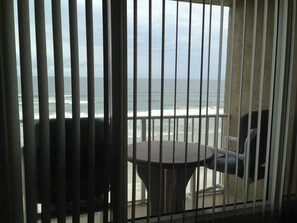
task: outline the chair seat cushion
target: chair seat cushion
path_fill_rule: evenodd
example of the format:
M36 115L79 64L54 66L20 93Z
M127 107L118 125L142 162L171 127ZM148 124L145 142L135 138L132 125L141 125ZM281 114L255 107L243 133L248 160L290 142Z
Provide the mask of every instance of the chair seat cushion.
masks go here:
M225 172L225 163L227 163L227 173L230 174L236 175L236 157L232 156L228 156L226 162L226 157L224 154L218 153L217 157L217 161L216 170L223 173ZM243 166L243 162L242 160L238 160L238 173L237 175L242 178L244 169ZM215 160L214 160L209 164L208 168L213 169L215 168L214 164Z

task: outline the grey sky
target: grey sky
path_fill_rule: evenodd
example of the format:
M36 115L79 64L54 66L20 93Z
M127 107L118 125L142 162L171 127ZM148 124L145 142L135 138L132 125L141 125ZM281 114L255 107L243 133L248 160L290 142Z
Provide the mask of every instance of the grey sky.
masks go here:
M165 78L173 78L175 73L175 54L176 32L176 7L177 3L174 1L166 1L165 32L165 55L164 72ZM138 78L148 78L148 0L138 0ZM183 79L187 77L188 71L188 57L189 7L189 3L179 3L179 13L178 54L177 63L178 77ZM199 79L200 75L201 52L202 12L202 4L193 4L192 17L191 66L190 78ZM152 60L152 72L154 78L160 78L161 72L162 7L162 0L152 0L153 4ZM103 59L102 55L103 51L102 42L102 8L101 1L94 1L94 39L95 61L95 76L102 77L103 71ZM220 25L220 18L221 8L218 6L213 6L212 26L211 33L212 37L211 46L211 66L210 75L211 79L217 79L218 72ZM85 11L84 0L78 0L78 22L80 75L85 77L87 72L85 15ZM62 29L64 64L64 72L65 76L71 76L69 28L69 22L68 1L61 0L62 20ZM53 77L54 73L53 45L52 30L51 0L45 0L46 24L47 47L48 63L48 74ZM133 77L133 0L128 0L128 77ZM34 13L34 1L30 1L31 39L33 75L37 75L36 62L35 24ZM209 30L209 6L206 6L204 48L204 58L203 69L205 78L207 73L208 40ZM228 17L228 8L224 8L223 41L222 77L224 78L225 74L225 61L227 41ZM15 8L18 4L15 0Z

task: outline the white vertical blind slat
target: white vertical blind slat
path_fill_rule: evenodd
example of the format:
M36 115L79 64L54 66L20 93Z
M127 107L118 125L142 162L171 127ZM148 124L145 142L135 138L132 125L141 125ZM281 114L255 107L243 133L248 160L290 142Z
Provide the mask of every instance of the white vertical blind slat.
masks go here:
M269 177L270 191L269 189L270 199L270 217L273 218L276 214L280 214L280 210L276 213L274 208L277 206L279 197L277 196L279 177L279 173L280 169L279 165L279 159L282 155L279 148L281 144L281 130L282 128L283 110L282 106L284 91L286 60L286 54L288 23L288 0L283 0L285 1L280 2L279 9L279 15L281 15L278 19L278 24L280 32L278 36L277 49L278 51L276 61L275 73L279 74L275 76L275 80L278 84L274 86L274 94L273 117L280 117L272 123L272 137L271 145L273 145L271 149L270 164L270 170L272 174Z
M134 30L133 37L133 154L132 185L132 207L131 212L132 210L131 216L133 221L135 221L136 209L135 211L136 205L135 207L136 197L136 165L137 147L136 142L137 144L137 101L138 79L137 81L138 75L138 23L138 7L137 0L133 0L133 20L134 18L133 27L133 32Z
M268 185L268 181L269 175L268 177L270 162L269 156L270 156L271 137L272 129L271 130L272 125L272 117L273 101L273 97L270 97L269 104L269 113L268 124L267 143L265 161L266 168L265 168L263 192L262 209L262 217L264 218L266 208L267 198ZM272 95L274 91L275 77L275 72L276 62L275 64L276 58L276 50L278 31L278 18L279 2L275 0L274 5L274 19L273 26L274 24L273 41L272 55L271 62L271 74L270 95Z
M297 140L296 137L291 139L291 144L290 148L291 152L290 155L292 157L287 159L290 160L290 166L288 175L287 194L287 203L291 202L292 198L292 194L295 189L296 192L296 188L292 187L297 185L293 182L294 178L293 177L295 169L296 155L296 144ZM291 46L292 51L290 57L290 76L293 69L294 62L293 64L293 62L295 58L294 55L296 45L295 44L294 39L296 35L296 28L295 24L296 20L296 1L294 1L293 7L292 32L292 36L291 40L293 41L292 44L292 48ZM297 109L297 105L296 100L297 102L297 97L295 97L295 111L291 115L295 114L293 125L292 135L295 136L297 135L297 117L296 113ZM293 80L289 80L289 84L291 85ZM286 141L285 146L289 146ZM291 86L287 88L291 90ZM293 102L292 98L291 100L287 101ZM292 107L291 109L287 109L289 110L293 109ZM287 131L288 127L286 127ZM296 96L296 91L295 94Z
M220 11L220 25L219 46L218 65L217 86L216 109L215 123L214 136L214 147L216 148L214 156L214 167L213 180L213 184L216 185L217 179L217 171L216 173L217 167L217 163L218 151L217 149L219 145L218 144L218 140L219 122L220 102L221 79L222 71L222 49L223 33L224 13L224 0L221 0ZM214 219L216 201L216 197L215 193L213 194L212 205L213 205L212 210L212 218Z
M151 151L152 131L151 133L152 127L152 123L151 119L152 115L152 0L149 0L149 10L148 8L149 16L149 31L148 35L149 39L149 44L148 67L148 73L149 77L148 84L148 185L147 192L148 190L147 213L147 223L151 222L150 221L151 205L151 199L150 201L151 193Z
M240 130L240 121L242 113L242 109L243 83L243 78L245 66L245 51L246 37L247 17L247 0L244 0L243 25L242 34L243 37L242 40L241 56L240 73L240 83L239 92L238 109L237 128L237 139L239 139ZM237 177L239 169L239 149L237 149L236 156L236 168L235 173L236 177L235 178L235 182L234 205L234 211L236 214L237 205L238 185L238 177ZM237 142L237 148L239 148L239 140Z
M7 148L7 157L10 181L13 182L9 185L10 195L9 193L11 211L10 216L12 222L21 223L24 219L23 213L22 188L21 163L20 136L19 122L18 103L17 73L15 35L14 6L13 1L6 0L1 2L1 16L0 20L1 24L1 35L3 51L0 56L3 56L3 64L1 64L3 73L4 88L3 93L5 96L4 114L6 118L5 123L6 131L5 140Z
M164 103L164 79L165 79L164 75L165 65L164 61L165 55L165 14L166 4L165 6L166 1L164 0L162 2L162 39L161 48L162 46L161 53L161 88L160 109L160 135L159 156L159 190L158 215L158 222L160 222L161 212L164 208L165 207L161 207L162 201L163 198L164 200L164 195L162 192L162 187L164 187L162 179L163 171L163 167L162 163L163 157L163 131Z
M28 0L18 1L19 34L20 38L19 37L21 71L22 93L23 124L24 136L24 152L26 195L26 218L27 222L37 222L37 209L36 202L37 204L36 189L36 154L34 149L35 147L35 137L33 129L34 129L34 118L33 95L32 72L31 50L30 35L29 12L29 5Z
M106 161L104 166L105 170L104 179L103 181L105 186L104 187L103 218L103 222L108 222L109 207L108 200L108 196L110 185L110 164L109 166L110 160L110 128L111 106L111 95L110 91L111 87L110 88L111 82L111 56L110 58L111 52L111 37L110 39L111 34L110 29L111 31L110 22L110 5L108 1L102 0L102 6L103 28L103 74L104 90L103 88L104 96L104 152L104 160Z
M43 143L40 146L41 180L41 193L42 209L41 218L43 222L50 222L51 216L51 203L50 199L51 195L50 162L50 148L49 115L48 92L48 83L47 60L46 31L45 30L45 10L43 1L35 1L35 12L36 40L37 58L38 80L39 109L40 113L39 116L40 128L39 137L40 135L39 141Z
M55 67L55 73L56 107L56 121L57 152L56 156L57 164L57 169L55 175L57 175L57 183L56 187L57 195L57 217L59 222L65 222L66 218L65 203L66 182L65 181L66 176L65 165L66 161L65 142L65 119L64 96L64 89L63 56L62 36L61 13L61 1L52 1L52 9L53 31L54 59Z
M178 70L177 72L178 56L178 42L179 38L178 34L179 28L179 0L177 0L176 5L176 11L175 38L175 58L174 77L174 103L173 107L174 111L173 118L173 157L172 164L173 162L172 171L172 187L171 189L173 192L174 188L173 189L174 182L174 176L175 162L176 144L175 144L178 132L176 131L177 129L176 109L177 107L177 78ZM171 204L171 222L173 219L173 204Z
M236 0L233 0L232 9L232 19L231 44L230 55L231 53L229 76L229 85L228 100L227 121L226 123L227 127L227 137L229 137L230 133L231 113L231 104L232 100L231 96L233 87L232 86L234 58L234 46L235 30L236 10ZM224 185L223 208L224 216L225 214L226 206L226 202L228 202L229 191L228 189L228 169L228 162L225 162L224 173L225 171L224 178L224 182L227 182ZM228 161L229 141L228 139L226 141L226 145L223 142L222 145L226 146L226 152L225 160ZM224 127L223 123L221 127Z
M254 7L253 16L254 14L253 21L253 26L252 47L252 55L251 70L249 82L250 84L249 101L249 105L248 114L249 112L248 121L247 138L250 139L251 135L251 129L252 109L254 90L255 65L256 51L257 28L258 8L258 0L254 0ZM247 203L248 198L249 182L249 173L250 153L250 140L248 140L247 143L247 150L243 152L246 154L244 164L244 183L243 187L244 191L244 198L243 196L244 202L244 206L243 210L245 214Z
M88 223L94 223L95 211L95 205L94 201L95 195L95 178L96 174L95 165L96 160L95 159L96 155L95 154L95 88L94 65L94 42L93 38L94 34L93 27L93 0L86 0L85 3L86 28L87 55L87 72L88 106L88 200L87 204L88 212Z
M209 19L208 48L207 67L207 75L206 94L206 110L205 139L205 145L208 145L209 141L209 117L208 119L209 112L209 108L208 110L209 105L210 87L210 76L211 60L212 32L212 18L213 12L212 14L213 9L212 0L210 0L209 11ZM203 186L202 203L202 219L204 219L205 211L205 189L207 185L207 173L208 171L204 164L203 182ZM197 221L198 205L198 200L196 203L196 209L197 207L196 214L196 219ZM198 134L200 135L201 134L201 130L199 130ZM197 186L197 191L199 191L199 189ZM205 160L206 158L206 154L204 158ZM201 128L199 125L199 129Z
M77 18L77 4L76 0L69 0L69 14L70 46L71 68L71 75L72 97L72 127L73 149L73 153L72 162L76 164L73 167L73 171L72 175L73 183L73 208L72 219L74 223L78 223L80 220L80 201L81 175L80 168L81 170L80 153L81 144L80 137L81 133L80 124L80 89L79 78L80 74L79 63L78 33Z
M296 1L291 1L289 7L290 7L288 28L290 34L289 38L288 38L290 42L288 44L290 45L289 49L291 49L288 53L289 59L288 57L289 65L287 68L288 70L288 79L287 84L288 82L287 92L286 111L285 130L283 148L283 156L281 168L282 168L280 186L280 191L283 193L279 193L279 198L278 209L282 211L284 193L283 194L284 188L285 176L288 147L288 140L290 129L289 127L290 125L291 103L293 80L294 58L295 50L296 20ZM292 165L291 166L290 170L295 168ZM289 200L291 200L290 199L289 195L287 195Z
M201 45L201 51L200 58L201 56L200 63L200 76L199 91L200 89L199 96L199 113L198 132L198 152L197 159L199 164L200 162L200 151L202 126L202 111L203 91L203 82L204 62L204 46L205 26L205 1L203 1L202 10L202 16ZM195 214L195 218L196 222L198 219L198 213L197 215L198 208L198 199L199 201L198 194L200 186L200 167L198 167L197 172L197 183L196 188L197 194L195 197L195 205L197 210ZM204 204L204 191L203 193L203 206ZM205 155L204 159L206 157L206 153L204 150ZM205 167L205 160L204 162L204 169ZM191 35L190 31L188 35Z
M264 5L264 18L263 25L262 46L261 65L260 78L260 82L259 86L260 86L259 92L258 113L257 132L256 153L255 167L254 180L254 184L253 205L253 215L255 215L256 207L257 184L258 175L259 159L259 150L263 148L260 148L260 138L264 136L261 133L261 129L262 125L261 123L262 117L262 113L261 113L263 106L263 98L264 78L265 65L266 51L266 45L267 29L268 9L268 2L269 1L265 0Z
M188 41L188 47L187 76L187 87L186 106L186 115L184 124L185 126L185 152L185 156L184 161L185 159L184 176L184 186L186 189L187 183L187 177L188 165L187 161L188 153L188 141L189 135L188 137L189 117L190 95L190 90L191 70L191 55L192 27L192 0L190 0L189 5L189 22ZM184 193L184 203L183 218L183 222L185 222L186 193ZM200 154L201 153L198 153L198 158Z

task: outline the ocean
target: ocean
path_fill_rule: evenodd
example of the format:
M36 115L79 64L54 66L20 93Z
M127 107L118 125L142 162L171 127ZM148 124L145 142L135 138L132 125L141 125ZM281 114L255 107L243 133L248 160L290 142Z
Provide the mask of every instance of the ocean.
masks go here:
M187 80L181 79L177 79L176 98L176 103L174 100L175 80L169 79L164 79L164 100L163 109L164 115L174 115L175 102L176 104L176 115L185 115L187 108ZM206 108L208 108L208 114L216 114L218 98L217 89L218 81L210 79L209 84L208 99L207 96L207 81L202 81L202 97L201 106L202 114L206 114ZM148 116L148 94L148 79L137 79L137 116ZM200 80L190 80L189 99L189 114L192 115L199 114L200 102ZM157 116L160 115L161 105L161 79L152 79L152 90L151 111L153 116ZM104 102L103 89L103 78L95 78L95 117L103 117L103 106ZM72 117L72 102L71 81L71 77L64 77L64 91L65 113L65 117ZM87 77L80 77L80 106L81 116L84 117L88 115L87 82ZM56 115L55 81L53 77L48 77L48 93L49 97L48 101L49 105L49 117L53 119ZM38 85L37 78L35 75L33 78L34 106L34 115L35 119L39 119L39 108ZM127 109L128 117L133 116L133 79L128 79L128 102ZM221 114L224 104L224 81L220 81L220 86L219 111ZM22 104L21 91L19 91L20 119L22 119ZM19 90L20 88L20 78L19 80Z
M189 129L188 134L193 136L191 141L198 141L198 116L200 112L200 80L190 80L189 96L187 94L187 80L182 79L178 79L176 83L176 101L174 100L175 86L175 80L169 79L164 79L164 93L163 116L173 116L175 112L177 117L181 117L187 115L187 108L189 109L189 115L197 116L189 121ZM202 89L201 114L205 115L206 113L210 115L223 114L224 110L224 81L220 81L220 94L217 93L218 85L218 81L210 79L208 93L207 90L207 81L202 81ZM160 119L159 119L161 107L161 79L152 79L151 106L151 111L152 117L155 117L152 135L156 141L160 135ZM148 96L148 79L137 79L137 117L148 117L148 109L149 105ZM128 98L127 110L128 118L127 130L128 138L128 143L131 143L133 139L133 124L132 120L133 114L133 79L128 79L128 90L127 94ZM103 117L104 109L103 78L95 78L95 117ZM64 93L65 117L72 118L72 100L71 77L64 77ZM88 117L87 81L87 77L80 77L80 109L81 117ZM51 75L48 79L48 90L49 118L56 118L56 113L55 80ZM39 120L39 108L38 85L38 81L36 76L33 77L34 116L35 120ZM173 135L173 121L169 118L163 119L163 128L164 139L172 140ZM184 138L184 118L180 118L175 122L178 126L177 135L180 139ZM208 118L208 130L209 141L213 141L213 136L215 125L215 118ZM142 131L141 120L137 122L137 141L144 140ZM19 110L20 120L22 120L22 98L21 90L19 90ZM202 121L202 139L206 133L206 117ZM19 77L19 89L21 89L21 82ZM189 105L187 106L187 97L189 97ZM147 125L146 126L146 137L148 136ZM219 96L219 107L217 109L218 97ZM21 143L24 142L21 135ZM218 130L220 133L220 125Z

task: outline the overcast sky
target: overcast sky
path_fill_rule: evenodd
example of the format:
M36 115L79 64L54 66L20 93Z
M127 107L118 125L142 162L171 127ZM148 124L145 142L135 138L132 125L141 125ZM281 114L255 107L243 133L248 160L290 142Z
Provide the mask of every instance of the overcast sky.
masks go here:
M174 78L175 72L176 32L176 9L177 5L176 1L166 1L165 10L166 15L165 20L164 72L165 78ZM189 31L189 3L179 3L179 7L177 63L177 71L178 78L185 79L188 75ZM138 78L148 78L148 25L149 23L148 0L138 0ZM199 79L201 67L202 16L202 4L192 4L192 32L191 39L190 76L194 79ZM154 78L161 78L162 26L162 0L152 0L153 15L152 24L152 74ZM212 13L211 30L210 79L217 79L219 73L218 68L219 63L220 35L221 22L220 24L221 6L212 6ZM95 76L102 77L103 70L102 23L102 8L101 1L93 1L94 7L94 30ZM78 23L80 76L86 76L87 59L86 58L86 44L85 11L84 0L78 0ZM62 20L62 29L64 64L64 76L71 76L69 28L69 20L68 1L61 0ZM48 61L48 75L54 76L53 42L52 31L51 1L45 0L47 49ZM128 0L128 77L133 77L133 0ZM34 13L34 1L30 1L31 42L32 52L33 75L37 75L36 62L35 24ZM225 64L227 41L228 17L228 8L224 7L223 14L222 67L222 79L224 79L225 73ZM210 7L206 5L205 18L204 56L203 71L206 79L207 69Z

